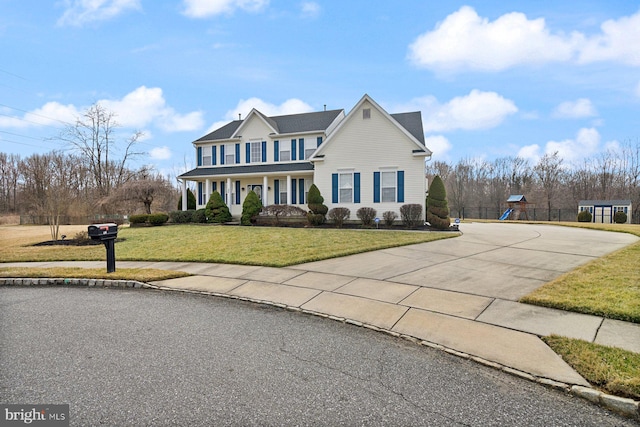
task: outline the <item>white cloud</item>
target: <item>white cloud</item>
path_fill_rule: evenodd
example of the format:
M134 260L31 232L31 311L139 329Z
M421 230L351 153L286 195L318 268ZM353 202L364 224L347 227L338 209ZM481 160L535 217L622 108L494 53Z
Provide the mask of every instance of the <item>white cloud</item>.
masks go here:
M588 39L585 44L581 49L579 59L579 63L587 63L599 61L614 61L636 66L640 66L640 10L636 13L628 17L622 17L617 20L607 20L600 26L602 33Z
M543 153L540 146L536 144L522 147L518 152L518 156L532 160L533 162L537 162L543 154L550 154L558 152L559 157L570 163L590 156L596 153L600 150L600 145L601 137L598 131L594 128L581 128L578 132L575 138L558 141L548 141L545 145ZM617 141L610 141L605 144L606 149L616 147Z
M597 112L591 101L586 98L581 98L575 101L570 101L564 102L557 106L552 115L557 118L563 118L574 119L592 117L597 116Z
M153 123L157 124L160 128L168 132L183 131L190 131L200 129L204 123L201 112L193 112L183 115L176 113L174 109L167 106L161 88L148 88L145 86L141 86L123 97L121 100L104 100L98 101L102 106L116 114L116 120L122 127L134 127L141 128Z
M540 158L540 145L536 144L526 146L522 147L518 152L517 156L522 158L531 160L533 163L537 163Z
M485 18L481 18L472 7L464 6L457 11L451 14L434 29L419 36L409 48L409 58L416 64L425 68L450 70L461 69L471 69L489 71L499 71L521 64L540 64L552 61L565 61L571 58L576 43L579 38L576 34L570 36L551 34L542 18L530 20L524 14L515 12L506 14L491 22Z
M149 154L152 159L157 160L165 160L170 159L172 155L171 151L168 146L164 146L162 147L157 147L150 150Z
M186 16L193 18L204 18L224 14L230 14L238 9L250 12L259 12L265 9L269 5L269 0L183 0L185 8L183 12Z
M311 1L306 1L301 4L301 8L302 16L305 17L310 18L314 18L318 16L320 14L321 8L319 4L315 2Z
M477 90L472 90L468 95L456 97L444 104L440 104L435 97L430 96L413 100L411 104L416 106L423 112L423 124L425 132L441 132L462 129L466 130L487 129L498 126L508 116L517 112L518 110L513 101L509 100L494 92L484 92Z
M433 135L425 138L425 146L433 152L433 158L438 160L442 160L446 159L449 152L452 148L452 145L447 138L441 135Z
M153 124L168 132L189 131L200 129L204 124L202 113L198 111L185 114L180 114L166 104L161 88L149 88L141 86L120 99L104 99L96 102L115 115L115 121L124 128L143 128L149 125ZM65 105L55 102L48 102L43 106L25 114L22 118L0 116L0 127L25 127L47 125L75 124L77 118L81 117L86 107L78 108L72 105Z
M74 124L80 115L79 111L72 105L64 105L57 102L48 102L41 107L26 113L21 117L15 117L0 116L0 127L11 128L26 128L36 126L58 126L66 124Z
M504 14L493 21L479 16L472 7L464 6L457 11L449 15L432 30L419 35L409 47L409 59L417 66L438 71L459 71L464 70L499 71L521 65L538 65L553 62L572 62L584 64L602 61L612 61L640 67L640 50L638 46L640 38L640 11L633 15L615 20L608 20L601 25L599 33L591 36L575 31L568 33L551 31L543 18L530 19L523 13L515 12Z
M314 110L311 106L300 100L295 98L287 100L280 105L272 104L255 97L245 100L240 100L235 108L226 112L224 120L218 121L212 124L207 131L207 133L211 132L225 125L231 121L239 119L239 115L244 119L251 111L254 108L267 116L275 116L295 114L310 112Z
M128 10L137 10L141 9L140 0L73 0L75 1L65 0L66 10L56 23L60 26L70 25L73 26L82 26L91 22L108 20Z

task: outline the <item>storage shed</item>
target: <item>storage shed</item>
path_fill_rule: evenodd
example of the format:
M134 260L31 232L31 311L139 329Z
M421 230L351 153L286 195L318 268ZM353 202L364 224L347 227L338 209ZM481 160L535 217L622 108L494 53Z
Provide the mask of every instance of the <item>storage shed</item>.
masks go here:
M621 211L627 215L627 223L631 223L632 205L631 200L580 200L578 206L578 213L587 210L592 214L592 222L597 223L613 223L615 213Z

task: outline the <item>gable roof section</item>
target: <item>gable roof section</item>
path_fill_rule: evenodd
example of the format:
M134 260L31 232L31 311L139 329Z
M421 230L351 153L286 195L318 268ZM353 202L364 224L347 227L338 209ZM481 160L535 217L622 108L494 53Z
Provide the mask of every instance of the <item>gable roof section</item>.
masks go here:
M344 110L335 110L268 117L254 108L244 120L235 120L194 141L195 143L230 139L235 137L241 130L243 124L253 116L257 116L273 129L274 133L279 134L301 133L305 132L320 131L324 132Z
M420 112L389 114L380 106L366 93L349 113L338 125L331 135L328 136L326 140L316 151L310 159L310 161L324 157L323 153L331 142L334 136L341 127L345 125L353 116L359 112L361 106L367 101L409 138L416 146L412 153L417 154L423 154L427 156L433 154L425 145L421 116Z
M421 116L421 112L410 112L408 113L403 113L391 114L391 118L392 117L424 146L425 144L424 134Z

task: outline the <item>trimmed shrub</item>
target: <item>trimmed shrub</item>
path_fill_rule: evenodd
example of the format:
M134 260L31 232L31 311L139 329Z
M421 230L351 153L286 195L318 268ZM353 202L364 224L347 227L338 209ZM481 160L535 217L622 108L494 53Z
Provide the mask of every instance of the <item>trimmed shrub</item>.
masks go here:
M187 210L196 210L196 198L192 191L188 188L187 189ZM177 208L178 211L182 211L182 196L180 196Z
M211 223L223 223L231 221L232 219L229 209L222 197L218 191L214 191L211 195L209 200L206 206L205 210L207 221Z
M156 213L148 215L148 222L152 225L156 226L165 224L168 221L169 217L166 213Z
M149 214L138 214L134 215L130 215L129 218L129 223L133 225L138 224L143 224L147 222L149 217Z
M591 222L592 220L592 215L588 210L584 210L580 212L579 212L577 216L577 221L580 222Z
M310 211L307 215L308 222L312 225L322 225L325 221L325 216L328 211L328 207L323 204L324 200L319 190L315 184L312 184L309 189L308 196L308 207Z
M328 216L336 226L336 227L341 228L345 220L347 220L350 216L350 209L342 207L332 208L328 213Z
M402 221L406 227L411 228L418 227L416 226L421 225L422 219L422 206L419 204L406 204L400 207L400 212Z
M437 174L433 179L429 189L429 194L427 198L427 220L433 228L441 230L449 229L450 225L449 211L446 196L446 190L443 182Z
M387 211L383 213L383 219L385 223L386 226L391 227L398 216L396 212L392 211Z
M372 226L375 218L378 212L373 208L369 207L363 207L358 209L356 215L362 222L362 226Z
M207 222L206 209L202 208L197 210L193 212L192 222L197 223L205 223Z
M259 214L262 209L262 203L257 194L253 191L249 191L243 203L243 209L241 219L241 225L251 225L255 224L257 215Z
M627 222L627 213L626 215L623 211L619 211L614 214L614 222L617 224L622 224Z
M194 210L180 211L173 211L169 213L169 218L172 223L182 224L187 223L193 222L195 212Z

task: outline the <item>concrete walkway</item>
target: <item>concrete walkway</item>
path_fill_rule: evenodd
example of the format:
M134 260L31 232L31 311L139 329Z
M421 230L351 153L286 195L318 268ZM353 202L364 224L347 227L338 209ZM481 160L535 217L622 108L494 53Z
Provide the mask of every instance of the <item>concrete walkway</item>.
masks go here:
M221 295L261 302L326 316L412 338L520 375L572 385L588 386L587 382L550 349L539 337L556 334L640 352L640 325L518 303L518 299L552 279L585 263L635 242L639 239L628 234L543 225L482 223L461 224L461 237L298 265L287 268L276 268L219 264L161 262L118 262L118 268L153 268L186 271L194 276L151 283L154 287ZM101 267L105 262L57 262L53 263L30 263L28 265Z

